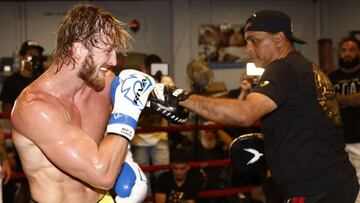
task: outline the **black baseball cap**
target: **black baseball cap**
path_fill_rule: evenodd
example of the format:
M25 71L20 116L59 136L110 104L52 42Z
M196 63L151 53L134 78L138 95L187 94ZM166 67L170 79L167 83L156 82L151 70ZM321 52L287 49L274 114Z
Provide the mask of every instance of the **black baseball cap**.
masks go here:
M31 48L35 48L39 50L39 51L41 55L44 50L44 48L42 47L36 42L32 40L28 40L23 43L19 52L20 55L25 55L28 49L29 50Z
M255 13L250 16L247 20L245 24L245 32L250 31L260 31L277 33L278 32L284 32L287 38L294 42L301 43L299 44L304 44L307 42L303 40L294 36L293 33L293 26L290 17L285 13L281 11L273 10L263 10Z

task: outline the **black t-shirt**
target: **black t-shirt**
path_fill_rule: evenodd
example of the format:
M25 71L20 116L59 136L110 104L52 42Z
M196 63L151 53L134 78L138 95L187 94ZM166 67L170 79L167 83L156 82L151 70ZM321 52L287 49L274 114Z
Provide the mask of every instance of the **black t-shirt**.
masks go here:
M30 84L33 80L32 78L28 78L24 77L18 72L16 72L5 79L0 96L0 100L3 102L7 103L14 104L14 103L16 99L24 88Z
M344 149L345 146L341 129L341 120L333 88L329 80L323 72L318 68L305 58L299 52L290 52L287 57L277 60L267 66L258 84L252 91L261 93L269 97L277 104L278 108L263 118L262 123L262 131L265 136L265 153L268 166L274 179L283 191L286 197L309 195L330 190L342 185L348 180L355 177L355 172Z
M223 148L224 148L224 144L221 140L220 138L214 138L216 139L216 143L214 147L210 149L206 149L201 143L201 141L199 138L198 140L196 144L197 144L196 155L196 160L201 161L214 160L218 159L222 159L226 158L227 155Z
M182 202L185 200L194 199L192 200L197 200L200 192L202 188L203 180L200 174L194 171L190 170L184 183L179 188L177 185L172 176L171 172L167 171L161 174L156 181L155 190L156 193L164 193L167 195L166 202L169 203L177 203Z
M360 142L360 107L350 106L340 106L340 110L344 128L343 127L345 142L348 143L356 143ZM360 67L357 72L351 73L345 73L340 68L330 74L329 77L334 86L337 93L341 95L347 95L360 92Z
M213 148L209 149L207 149L202 145L200 140L197 141L196 156L196 160L199 161L219 160L227 158L227 154L224 150L224 143L219 139L221 138L217 138L216 143L216 144ZM202 169L206 176L206 184L205 189L215 189L224 188L225 184L225 182L224 167L205 167Z

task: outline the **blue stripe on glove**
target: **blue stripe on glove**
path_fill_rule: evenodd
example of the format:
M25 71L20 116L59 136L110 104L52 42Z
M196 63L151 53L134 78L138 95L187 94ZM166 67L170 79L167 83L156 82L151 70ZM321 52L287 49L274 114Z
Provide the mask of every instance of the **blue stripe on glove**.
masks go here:
M115 95L116 89L119 85L120 84L120 80L118 76L116 76L113 80L111 86L110 95L111 103L113 104L115 101Z
M108 122L109 125L116 124L124 124L128 125L134 129L136 129L137 125L137 121L133 118L132 117L122 113L113 113L110 118Z

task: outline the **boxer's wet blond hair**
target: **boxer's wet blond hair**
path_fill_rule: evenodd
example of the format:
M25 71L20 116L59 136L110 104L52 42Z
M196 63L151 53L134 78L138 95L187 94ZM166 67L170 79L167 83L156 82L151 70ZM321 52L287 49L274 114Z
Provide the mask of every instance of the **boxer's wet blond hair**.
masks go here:
M131 36L124 30L125 24L115 18L113 15L94 5L82 4L75 7L68 12L59 26L58 31L57 44L55 49L52 54L53 59L58 66L56 71L59 71L64 64L67 65L74 61L71 48L74 42L81 42L91 52L93 47L98 47L98 41L105 38L101 38L98 36L105 35L108 39L103 41L104 43L116 46L119 51L124 55L131 47L130 42Z

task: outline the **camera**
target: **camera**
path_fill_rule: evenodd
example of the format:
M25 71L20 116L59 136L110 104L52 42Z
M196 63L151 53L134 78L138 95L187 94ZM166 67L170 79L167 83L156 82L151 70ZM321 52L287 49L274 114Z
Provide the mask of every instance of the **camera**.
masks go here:
M31 64L32 68L32 77L35 78L36 78L41 75L44 71L44 63L47 59L47 57L41 55L39 56L33 56L28 58L28 62Z

